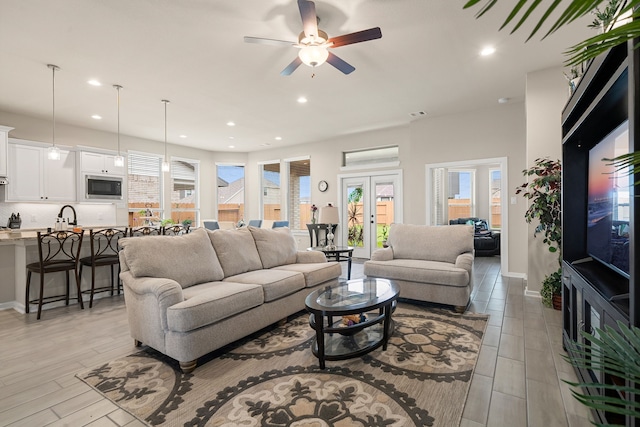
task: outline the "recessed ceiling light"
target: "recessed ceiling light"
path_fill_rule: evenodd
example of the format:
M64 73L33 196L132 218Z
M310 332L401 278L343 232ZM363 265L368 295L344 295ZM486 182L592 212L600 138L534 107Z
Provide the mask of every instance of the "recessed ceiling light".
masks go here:
M269 146L272 144L268 143L264 143L260 144L260 146Z
M282 140L282 137L278 136L277 135L274 139L279 141Z
M232 149L236 147L233 145L230 145L227 147Z
M91 116L93 119L99 120L103 118L99 115L95 114Z
M92 79L87 82L87 83L93 86L100 86L102 85L98 80Z
M181 134L183 135L179 135L179 137L185 139L183 138L187 138L187 135Z
M496 50L495 48L491 46L486 46L488 47L483 48L480 53L481 56L488 56L493 54L497 51Z
M297 99L297 102L303 104L303 103L307 103L307 98L303 96L302 96Z
M235 126L235 123L233 121L229 121L228 123L227 121L227 126Z
M505 97L498 99L498 103L503 104L504 104L508 103L510 99Z
M232 140L236 138L234 136L230 136L229 135L228 139Z

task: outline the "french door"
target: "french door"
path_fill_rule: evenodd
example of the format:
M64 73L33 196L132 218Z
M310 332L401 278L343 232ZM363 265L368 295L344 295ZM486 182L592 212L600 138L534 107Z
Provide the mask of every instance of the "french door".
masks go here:
M402 223L402 200L401 171L391 173L362 175L354 176L341 176L341 183L340 204L342 223L339 232L342 244L354 247L354 257L368 259L373 251L382 247L390 226L392 222Z

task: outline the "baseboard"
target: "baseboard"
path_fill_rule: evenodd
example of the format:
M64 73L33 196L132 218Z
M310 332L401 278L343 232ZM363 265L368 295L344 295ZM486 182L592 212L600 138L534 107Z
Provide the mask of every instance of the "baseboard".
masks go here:
M539 291L535 291L529 290L526 287L524 295L527 296L538 298L541 298L541 295Z
M526 273L508 272L504 273L502 273L502 276L511 278L515 278L522 279L526 281L527 280L527 276Z

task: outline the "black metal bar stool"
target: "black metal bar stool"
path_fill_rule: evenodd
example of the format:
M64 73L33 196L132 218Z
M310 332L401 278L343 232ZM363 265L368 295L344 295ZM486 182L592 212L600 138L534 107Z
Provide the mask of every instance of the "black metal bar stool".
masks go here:
M26 313L30 313L30 304L38 304L37 320L41 318L42 306L45 304L64 300L67 306L69 304L70 286L69 272L73 270L76 282L78 302L82 310L84 308L80 286L78 271L78 264L84 231L77 232L69 231L55 231L48 233L37 232L39 261L26 265L27 271L25 309ZM51 272L66 272L66 294L60 295L44 296L44 275ZM30 285L32 272L40 275L39 297L35 299L30 299Z
M134 227L129 229L129 235L130 237L153 236L157 236L162 235L162 229L158 227L152 226L141 226L139 227Z
M116 282L114 274L114 266L118 265L118 277L120 272L119 255L119 248L118 243L119 239L127 237L127 229L106 228L98 230L90 230L91 256L80 258L79 271L79 278L82 279L82 274L83 266L87 266L91 267L91 289L82 292L90 294L89 307L92 308L94 293L109 291L112 297L114 294L114 285ZM110 286L95 287L95 273L96 267L109 266L111 275L111 279ZM118 296L121 290L119 278L118 278L116 287Z
M190 226L186 225L187 226L180 224L173 224L175 225L167 226L162 228L162 234L165 235L180 235L187 234L191 231Z

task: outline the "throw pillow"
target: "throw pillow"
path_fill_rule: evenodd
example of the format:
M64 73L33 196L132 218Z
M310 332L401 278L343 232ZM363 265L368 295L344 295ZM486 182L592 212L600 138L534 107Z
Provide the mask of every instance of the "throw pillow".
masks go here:
M266 229L249 226L249 229L253 237L262 263L262 267L266 269L283 265L296 263L297 255L297 245L290 229L286 227L271 229Z
M253 238L247 227L233 230L222 230L208 231L212 243L221 265L224 272L224 277L228 277L254 270L259 270L263 268L262 263Z

